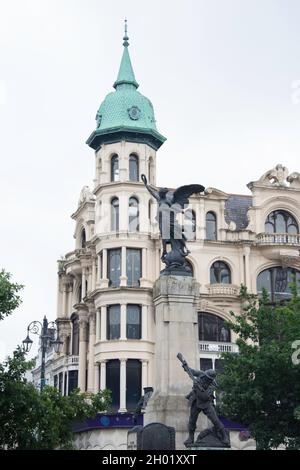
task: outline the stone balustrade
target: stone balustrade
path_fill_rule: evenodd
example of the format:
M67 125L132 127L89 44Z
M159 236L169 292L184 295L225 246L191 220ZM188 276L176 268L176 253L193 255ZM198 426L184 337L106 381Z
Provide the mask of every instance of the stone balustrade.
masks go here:
M199 353L215 353L220 354L224 352L238 353L238 347L235 343L217 342L199 341Z
M208 284L210 285L206 285L208 292L209 295L228 296L238 296L241 289L237 286L232 284Z
M300 245L300 234L277 233L261 233L256 236L256 239L257 243L262 244L268 244L293 245Z

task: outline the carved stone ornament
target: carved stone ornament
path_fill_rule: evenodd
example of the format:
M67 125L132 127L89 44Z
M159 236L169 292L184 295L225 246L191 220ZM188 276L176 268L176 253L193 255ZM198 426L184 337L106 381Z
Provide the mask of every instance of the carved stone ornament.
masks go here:
M287 187L300 189L300 173L296 172L289 174L289 170L281 164L277 164L275 168L269 170L261 176L261 178L255 183L261 183L268 186L283 187L283 188ZM248 187L252 187L253 183L249 183Z
M90 186L84 186L81 191L78 203L78 207L79 206L85 202L93 202L95 201L95 197L89 187Z
M287 186L287 179L289 175L289 172L287 168L281 164L277 164L276 167L266 172L259 180L260 182L270 184L268 185L283 186Z
M300 173L296 172L292 172L287 178L287 181L290 183L290 187L300 188Z

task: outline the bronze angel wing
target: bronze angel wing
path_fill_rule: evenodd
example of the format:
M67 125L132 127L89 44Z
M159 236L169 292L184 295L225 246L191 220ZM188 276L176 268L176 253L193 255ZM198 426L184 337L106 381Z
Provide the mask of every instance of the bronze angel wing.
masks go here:
M179 204L182 208L189 203L189 198L192 194L199 193L203 192L205 190L204 186L197 184L193 184L189 185L185 185L178 188L174 191L173 195L172 204Z

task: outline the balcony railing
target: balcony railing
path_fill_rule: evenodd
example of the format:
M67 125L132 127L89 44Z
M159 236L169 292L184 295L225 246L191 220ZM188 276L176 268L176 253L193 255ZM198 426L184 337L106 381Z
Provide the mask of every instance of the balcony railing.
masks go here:
M300 234L277 233L261 233L256 236L257 243L264 244L289 245L300 245Z
M238 296L241 289L237 286L232 284L209 284L206 286L208 291L209 295L228 296Z
M67 360L68 365L78 365L79 361L79 356L69 356L68 355Z
M75 250L74 250L70 252L65 255L65 262L69 263L78 259L79 256L87 253L87 250L84 248L80 248Z
M199 352L201 353L205 352L206 353L215 353L220 354L224 352L238 353L238 347L235 343L217 342L199 341Z
M77 366L79 363L79 356L69 355L70 356L65 356L57 358L53 363L53 369L57 370L58 369L62 368L65 366Z

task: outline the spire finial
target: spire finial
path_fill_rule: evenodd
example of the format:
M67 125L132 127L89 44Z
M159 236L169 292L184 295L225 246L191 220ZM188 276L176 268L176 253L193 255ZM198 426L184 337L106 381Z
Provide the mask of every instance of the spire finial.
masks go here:
M124 29L125 33L123 39L123 45L124 47L128 47L129 45L129 41L128 43L129 38L127 34L127 20L125 17L124 24Z

